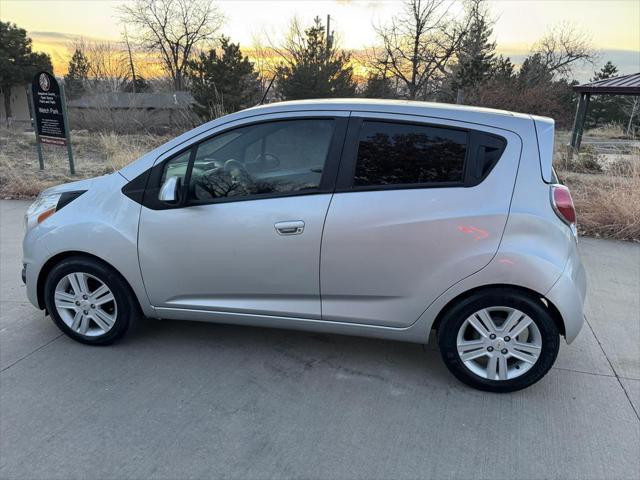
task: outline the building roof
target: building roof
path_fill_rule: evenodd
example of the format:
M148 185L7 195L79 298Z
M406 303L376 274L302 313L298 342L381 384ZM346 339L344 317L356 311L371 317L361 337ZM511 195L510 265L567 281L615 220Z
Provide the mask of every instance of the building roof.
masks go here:
M195 101L189 92L180 91L172 93L144 93L110 92L82 97L68 102L68 108L91 109L98 109L102 108L117 109L142 109L146 110L163 109L182 109L190 107Z
M620 76L605 79L573 87L574 90L581 93L600 94L638 95L640 95L640 73L636 73L628 75Z

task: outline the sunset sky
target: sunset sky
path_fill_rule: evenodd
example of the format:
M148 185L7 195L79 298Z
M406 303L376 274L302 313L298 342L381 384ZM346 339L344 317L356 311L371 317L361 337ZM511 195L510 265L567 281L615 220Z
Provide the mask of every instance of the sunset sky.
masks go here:
M491 12L497 20L494 30L495 39L498 43L498 51L512 57L516 63L548 28L564 21L571 22L589 34L595 48L601 52L596 68L611 58L623 74L640 70L640 0L491 0L489 4ZM372 26L386 20L399 10L400 2L393 0L382 1L328 0L319 1L217 0L217 4L226 16L226 22L222 32L249 49L255 35L268 35L275 39L285 30L290 18L295 15L308 22L316 15L332 17L332 28L339 36L343 47L356 50L375 43L376 38ZM11 21L26 29L34 41L34 49L51 53L58 75L66 62L69 41L75 38L119 40L122 29L116 9L123 1L101 0L0 0L0 18L4 21ZM594 68L589 65L575 75L579 77L589 76ZM459 5L453 5L453 11L460 10Z

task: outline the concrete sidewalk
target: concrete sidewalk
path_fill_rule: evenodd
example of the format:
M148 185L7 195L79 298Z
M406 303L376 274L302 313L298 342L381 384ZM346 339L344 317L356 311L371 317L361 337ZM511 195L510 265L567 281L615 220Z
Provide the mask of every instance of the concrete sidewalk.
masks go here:
M588 322L573 345L562 344L557 364L539 384L515 394L497 395L471 390L454 379L446 370L435 347L349 337L186 322L144 321L119 344L107 348L85 347L61 335L50 319L27 303L20 277L23 202L1 201L0 212L0 478L338 478L513 478L638 479L640 470L640 245L581 238L580 247L589 277Z

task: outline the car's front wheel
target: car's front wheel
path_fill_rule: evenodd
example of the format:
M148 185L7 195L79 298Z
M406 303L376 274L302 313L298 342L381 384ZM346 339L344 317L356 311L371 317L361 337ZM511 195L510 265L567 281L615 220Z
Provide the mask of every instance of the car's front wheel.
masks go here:
M447 367L458 379L478 389L497 392L509 392L528 387L542 378L554 364L559 348L559 332L552 316L540 299L517 290L503 289L489 292L479 292L465 299L446 313L438 327L438 341L442 357Z
M129 287L119 273L103 263L86 257L70 257L55 265L47 276L44 287L44 298L47 309L57 326L70 337L82 343L97 345L105 345L113 342L124 335L137 314L137 304Z

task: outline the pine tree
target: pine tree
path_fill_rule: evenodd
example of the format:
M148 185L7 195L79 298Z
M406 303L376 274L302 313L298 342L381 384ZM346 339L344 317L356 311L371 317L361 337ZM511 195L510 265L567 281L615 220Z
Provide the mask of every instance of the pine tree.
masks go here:
M384 78L381 74L374 73L367 76L367 81L362 92L362 96L366 98L397 98L398 96L392 78Z
M548 69L539 53L536 53L525 58L518 74L518 80L519 86L523 89L534 87L546 84L550 84L553 80L553 74Z
M69 98L80 98L85 92L88 80L89 68L90 68L88 59L80 49L75 49L68 66L68 71L64 78L65 92Z
M135 81L135 90L134 88L134 80L129 80L124 83L122 90L125 92L132 93L135 91L135 93L146 93L152 90L150 83L142 76L136 74Z
M589 108L586 122L588 126L594 128L600 125L608 123L622 123L626 120L623 108L623 100L620 96L604 95L597 95L592 97ZM599 72L594 73L594 76L589 80L592 82L603 80L617 76L618 70L616 66L609 60Z
M451 90L456 97L458 103L462 103L469 91L483 83L490 78L494 70L496 63L495 51L496 47L496 42L490 40L493 32L492 22L489 18L483 0L471 0L468 9L469 27L457 54L457 61L452 70Z
M194 109L197 114L206 121L225 113L230 113L255 104L258 98L260 89L258 75L248 57L243 55L240 49L240 45L231 43L229 38L222 36L221 41L221 54L214 49L202 53L194 60L189 62L189 77L191 81L191 92L196 102Z
M26 35L26 31L15 24L0 21L0 90L2 90L7 123L12 116L11 105L11 91L13 87L22 86L32 81L34 75L40 71L54 72L49 55L32 51L32 40Z
M593 82L610 78L617 76L618 70L616 66L609 60L602 68L598 73L597 71L589 81Z
M508 81L514 78L514 66L509 57L503 57L501 54L496 60L494 68L492 75L492 78L499 81Z
M355 96L356 86L353 76L353 70L350 64L350 55L338 49L330 37L328 43L324 25L317 16L312 26L304 31L298 38L290 38L286 46L287 54L286 63L279 66L276 71L277 79L277 92L283 99L296 99L343 97ZM298 35L294 30L293 35Z

